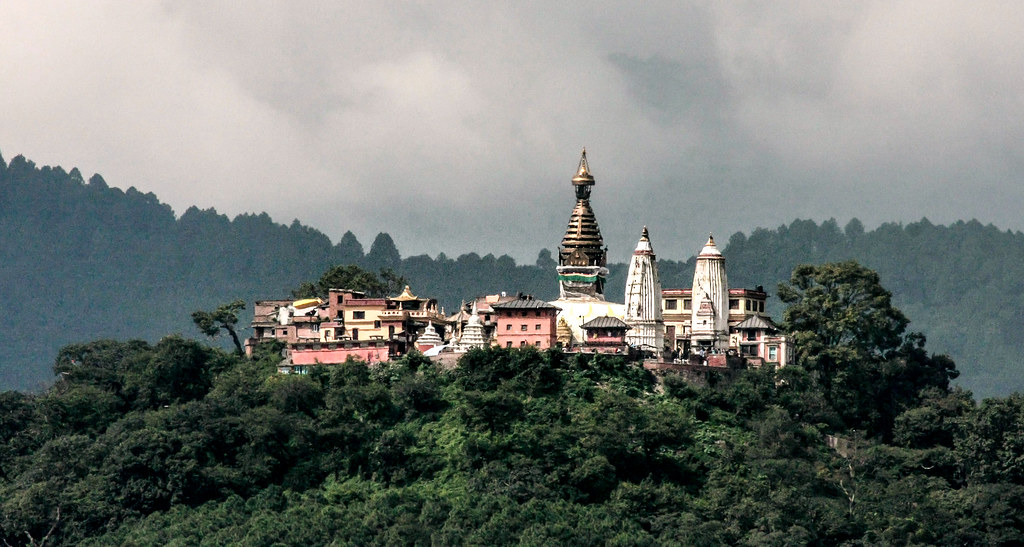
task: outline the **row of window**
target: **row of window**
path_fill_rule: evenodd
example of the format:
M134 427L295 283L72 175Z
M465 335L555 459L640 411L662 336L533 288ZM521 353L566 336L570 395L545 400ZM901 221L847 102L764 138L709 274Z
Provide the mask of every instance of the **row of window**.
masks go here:
M757 301L749 299L745 299L747 311L764 312L764 301ZM729 308L732 310L737 310L741 309L741 300L737 299L729 299Z
M521 324L520 326L520 330L523 331L528 331L528 325L526 324ZM506 324L506 329L507 331L511 331L513 326L512 324ZM541 330L541 324L535 324L534 326L534 330Z
M750 311L760 312L764 312L764 308L765 302L746 299L746 309ZM678 309L679 303L678 299L664 299L663 306L663 310L673 311ZM732 311L741 309L741 299L729 299L729 307ZM685 312L691 310L691 299L682 299L682 308Z
M507 340L506 344L506 348L512 348L513 346L513 342ZM527 342L525 341L521 341L519 345L519 347L525 347L527 346ZM541 347L541 343L540 341L536 341L533 345L537 347Z

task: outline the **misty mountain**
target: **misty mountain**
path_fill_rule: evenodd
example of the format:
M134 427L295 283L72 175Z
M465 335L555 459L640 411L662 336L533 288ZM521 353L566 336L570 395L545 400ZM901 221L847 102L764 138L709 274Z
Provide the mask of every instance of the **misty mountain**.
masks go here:
M373 270L389 266L408 279L415 293L438 298L449 314L463 301L478 295L519 291L550 300L558 296L551 251L542 249L535 264L520 265L507 255L467 253L457 257L417 255L403 257L388 234L380 233L367 250L350 231L335 244L323 233L295 221L288 225L276 223L266 214L244 214L231 219L211 209L190 208L178 216L154 194L111 187L97 174L86 181L78 170L39 166L19 155L7 163L0 157L0 303L11 321L0 333L0 389L36 389L51 381L54 355L66 344L104 338L157 340L170 333L198 336L189 314L233 300L281 297L304 281L314 280L331 265L350 262ZM1024 389L1024 380L1017 373L1024 333L1016 323L1024 314L1024 235L972 221L943 226L924 220L908 224L888 223L868 232L856 219L840 229L835 221L796 220L787 226L734 234L723 247L731 287L763 286L770 292L798 264L854 259L877 271L899 307L912 319L911 329L927 334L929 348L952 355L963 374L958 382L982 398ZM663 287L689 287L695 258L678 261L662 256L659 265ZM625 264L612 264L607 290L612 300L620 300L624 288ZM555 234L537 246L553 248L562 234ZM782 306L772 298L770 312L781 320ZM692 247L698 250L704 236L694 233ZM652 234L655 250L666 235Z

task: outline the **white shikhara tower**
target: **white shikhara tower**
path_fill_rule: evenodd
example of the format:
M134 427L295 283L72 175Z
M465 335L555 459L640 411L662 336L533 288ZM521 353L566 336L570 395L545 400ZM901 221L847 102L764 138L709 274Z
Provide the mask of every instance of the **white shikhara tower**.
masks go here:
M656 259L650 240L648 230L644 226L640 240L632 257L627 276L625 294L625 322L632 328L627 332L626 339L628 344L648 351L661 352L664 346L664 324L661 305L662 291L657 268Z
M697 258L692 288L691 329L690 343L693 350L704 348L712 350L725 351L729 346L728 305L728 284L726 275L724 258L716 246L713 237L711 235Z

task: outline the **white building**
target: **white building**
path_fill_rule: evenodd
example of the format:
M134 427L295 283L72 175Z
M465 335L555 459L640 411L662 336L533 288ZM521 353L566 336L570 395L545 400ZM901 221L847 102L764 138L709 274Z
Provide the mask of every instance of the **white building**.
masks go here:
M726 351L729 345L729 293L724 258L715 244L713 237L710 236L697 258L692 288L692 299L690 333L690 344L693 349L701 348L710 351Z
M661 353L665 346L664 338L665 328L662 310L662 291L658 272L656 259L646 225L637 246L632 256L626 280L625 297L625 323L631 327L626 336L626 344L657 355Z

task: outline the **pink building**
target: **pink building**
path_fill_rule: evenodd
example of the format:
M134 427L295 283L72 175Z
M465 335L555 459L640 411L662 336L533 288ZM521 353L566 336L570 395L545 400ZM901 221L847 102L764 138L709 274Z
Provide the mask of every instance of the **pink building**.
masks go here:
M556 346L556 319L560 308L530 296L522 296L510 301L493 304L492 308L496 316L495 323L498 346L507 348L533 346L543 350Z
M595 318L585 323L580 327L584 330L583 352L598 353L612 353L623 354L628 353L629 348L626 339L626 332L631 328L628 324L616 317L606 316Z

